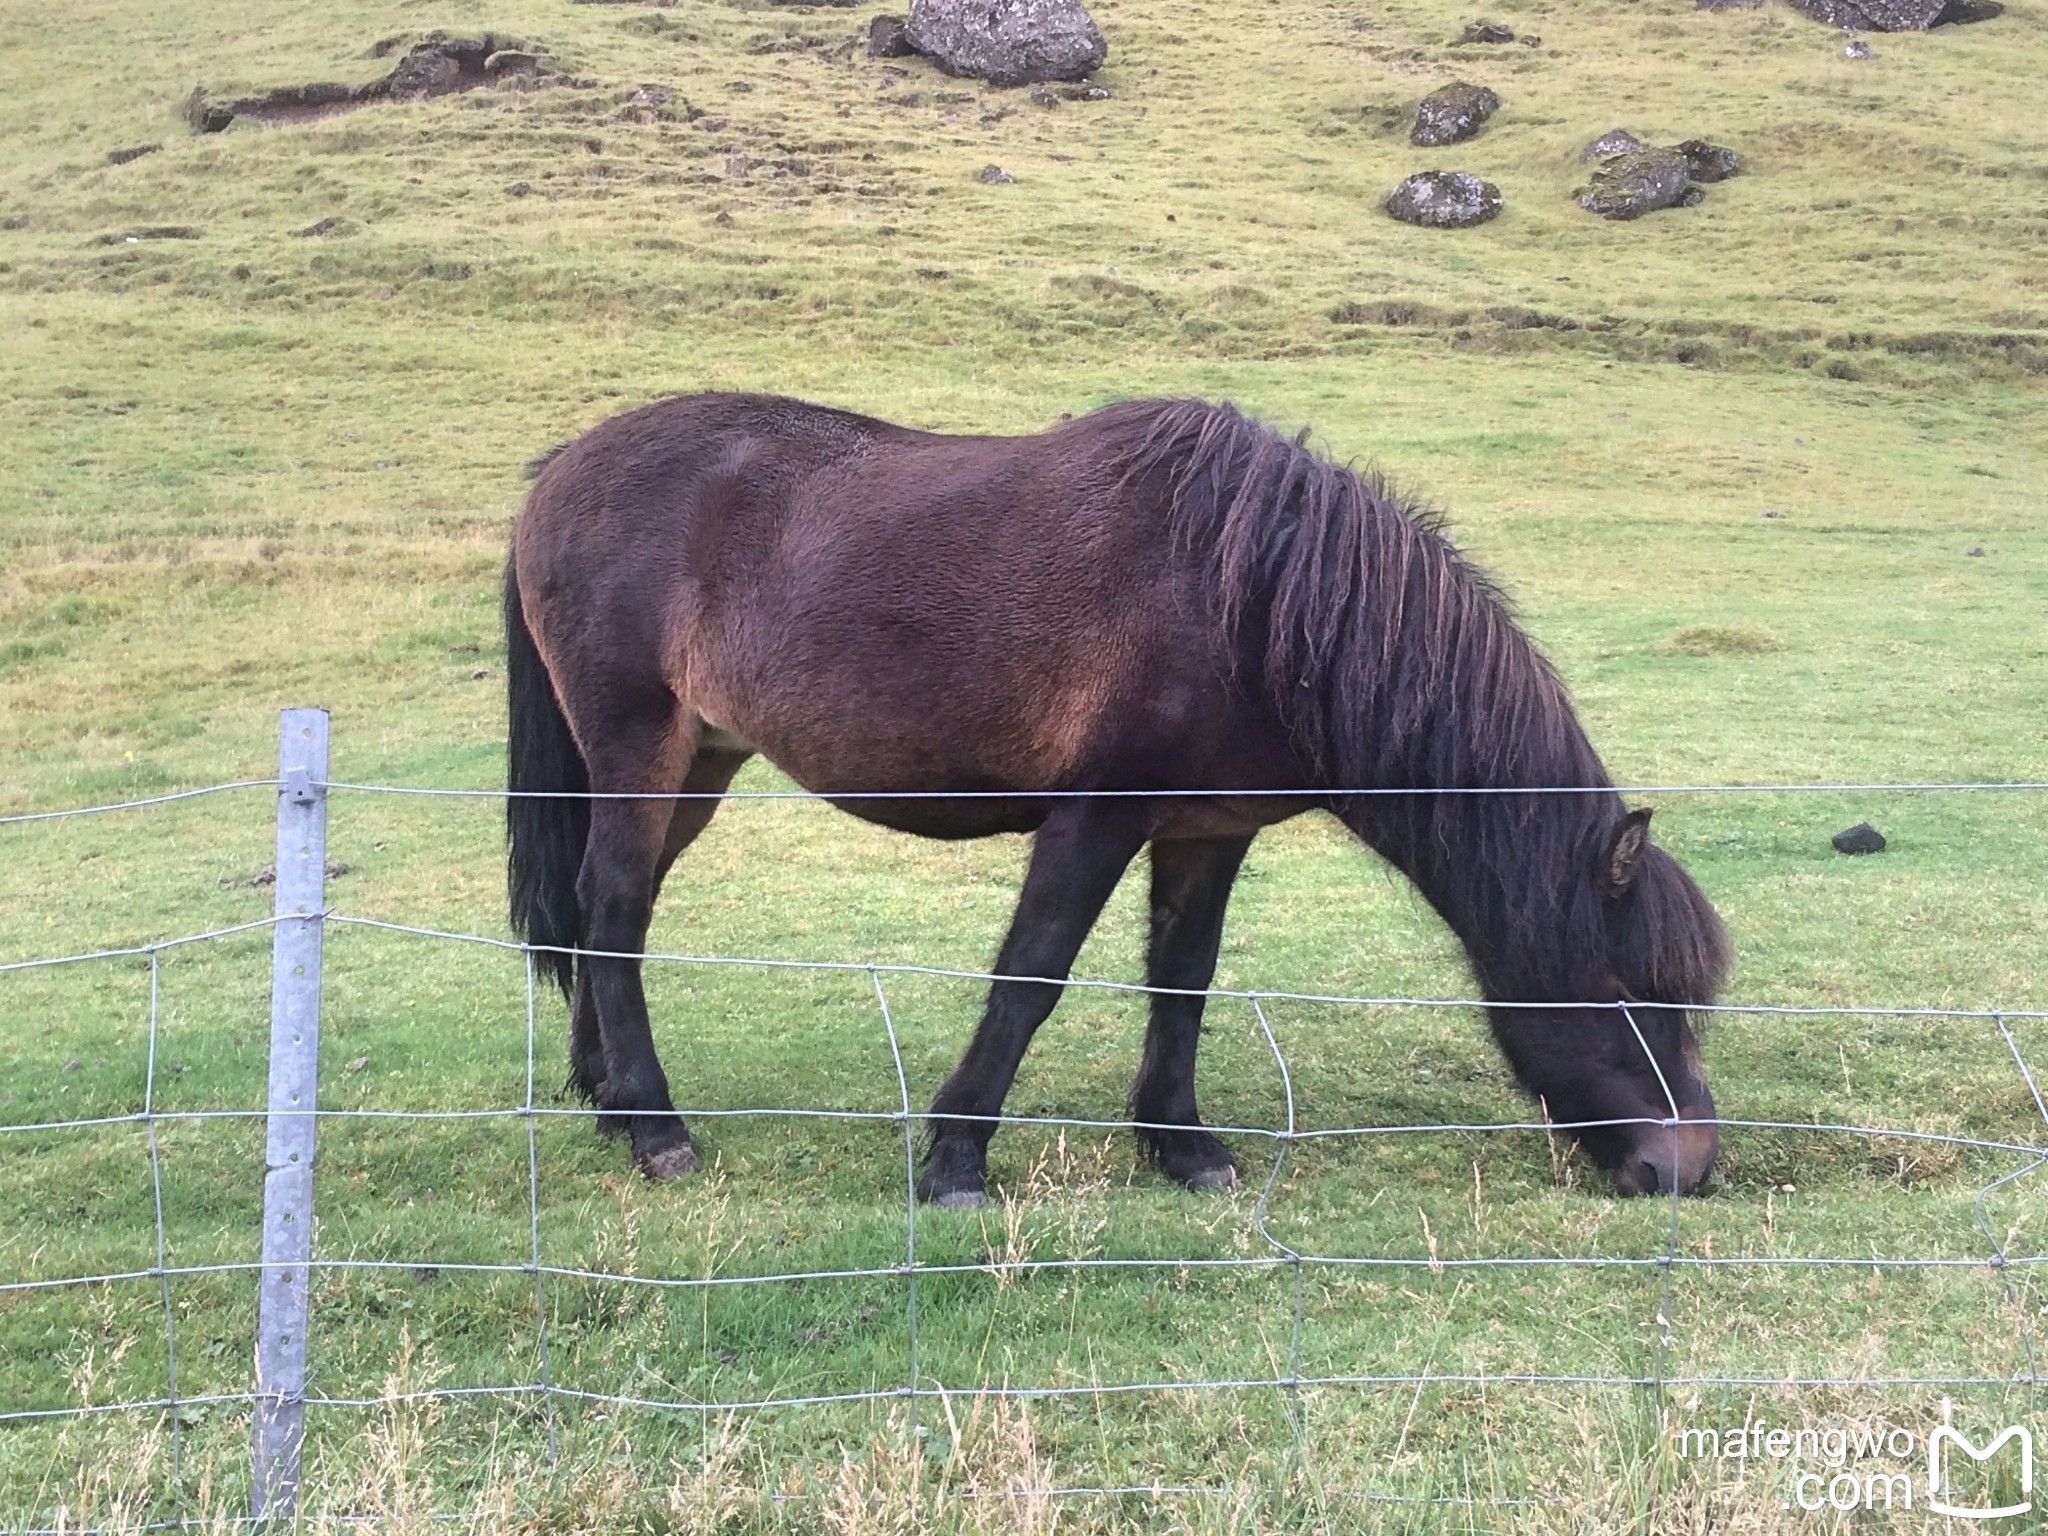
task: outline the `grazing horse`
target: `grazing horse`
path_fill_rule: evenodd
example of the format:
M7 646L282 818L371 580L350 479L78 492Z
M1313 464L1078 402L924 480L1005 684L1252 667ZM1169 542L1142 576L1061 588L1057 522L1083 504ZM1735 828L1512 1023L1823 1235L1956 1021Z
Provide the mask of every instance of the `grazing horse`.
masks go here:
M659 888L748 756L760 751L804 787L871 821L936 839L1033 832L1027 875L973 1041L934 1101L919 1195L943 1205L983 1199L987 1146L1021 1059L1108 897L1139 850L1150 845L1149 986L1157 987L1130 1105L1145 1151L1189 1188L1234 1183L1233 1159L1197 1115L1194 1076L1199 1027L1234 877L1261 827L1324 809L1406 874L1464 943L1502 1050L1520 1081L1627 1193L1694 1189L1717 1155L1714 1111L1686 1006L1711 1002L1729 960L1714 909L1617 795L1555 678L1488 582L1439 531L1373 478L1330 463L1223 404L1146 400L1115 404L1030 437L939 435L785 398L709 393L671 399L610 419L542 459L517 526L505 582L510 718L509 872L512 922L571 998L571 1078L654 1177L698 1167L653 1046L638 958Z

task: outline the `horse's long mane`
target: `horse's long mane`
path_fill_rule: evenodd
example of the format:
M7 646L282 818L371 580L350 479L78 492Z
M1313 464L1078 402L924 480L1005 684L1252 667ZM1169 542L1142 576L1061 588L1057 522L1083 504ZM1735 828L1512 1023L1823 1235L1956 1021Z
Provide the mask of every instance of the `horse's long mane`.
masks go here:
M1561 973L1573 953L1604 952L1603 916L1590 872L1624 810L1612 782L1582 730L1556 674L1514 622L1503 595L1445 536L1438 518L1400 499L1378 475L1334 464L1223 403L1143 400L1101 412L1127 447L1118 460L1124 483L1164 484L1175 546L1211 573L1213 605L1248 688L1263 691L1322 787L1363 789L1574 787L1572 794L1337 796L1334 807L1363 837L1408 873L1465 938L1483 980L1497 997L1536 988L1558 996L1586 980ZM1710 909L1674 862L1655 852L1636 896L1647 923L1640 969L1673 999L1704 1000L1718 983L1726 948Z

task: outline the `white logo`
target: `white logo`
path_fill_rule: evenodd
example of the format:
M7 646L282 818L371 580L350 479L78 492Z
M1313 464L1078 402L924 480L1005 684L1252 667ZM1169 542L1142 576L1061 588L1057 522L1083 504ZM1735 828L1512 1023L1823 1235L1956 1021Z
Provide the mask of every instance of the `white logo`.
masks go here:
M1928 1438L1929 1511L1943 1515L1979 1519L1990 1519L2020 1515L2030 1511L2033 1462L2031 1436L2026 1428L2015 1425L2006 1429L1981 1450L1947 1423L1932 1430ZM2009 1441L2018 1439L2020 1450L2020 1502L1995 1508L1971 1508L1954 1506L1940 1501L1944 1481L1942 1454L1944 1442L1949 1442L1978 1463L1985 1462Z

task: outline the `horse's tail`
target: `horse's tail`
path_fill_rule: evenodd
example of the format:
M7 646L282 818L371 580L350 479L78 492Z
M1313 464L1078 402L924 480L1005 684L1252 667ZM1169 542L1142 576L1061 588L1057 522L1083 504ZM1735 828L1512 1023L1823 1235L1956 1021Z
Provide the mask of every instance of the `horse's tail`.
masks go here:
M514 563L508 559L504 583L509 718L507 827L509 908L512 929L535 948L533 960L569 994L573 991L575 960L569 951L580 942L582 925L576 885L589 834L588 770L559 703L550 676L525 621Z

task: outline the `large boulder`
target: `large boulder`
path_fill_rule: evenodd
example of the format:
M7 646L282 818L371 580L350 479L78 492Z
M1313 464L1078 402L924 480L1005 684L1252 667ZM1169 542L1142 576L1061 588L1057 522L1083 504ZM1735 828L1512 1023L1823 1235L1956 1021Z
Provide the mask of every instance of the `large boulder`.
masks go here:
M1690 168L1686 157L1673 150L1646 148L1609 157L1603 160L1578 198L1581 206L1603 217L1618 220L1629 220L1685 201L1690 187Z
M1447 145L1474 137L1500 104L1497 94L1489 88L1459 81L1441 88L1421 100L1411 135L1411 144L1428 147Z
M1410 176L1395 188L1385 201L1388 214L1404 222L1432 228L1462 228L1486 222L1499 214L1504 203L1497 187L1471 174L1451 171L1429 171Z
M1080 80L1102 65L1107 53L1106 40L1080 0L912 0L905 36L909 45L951 75L983 79L1001 87L1056 80Z
M1790 0L1797 9L1826 24L1856 31L1898 32L1924 31L1934 26L1987 20L2003 13L2004 6L1996 0Z

